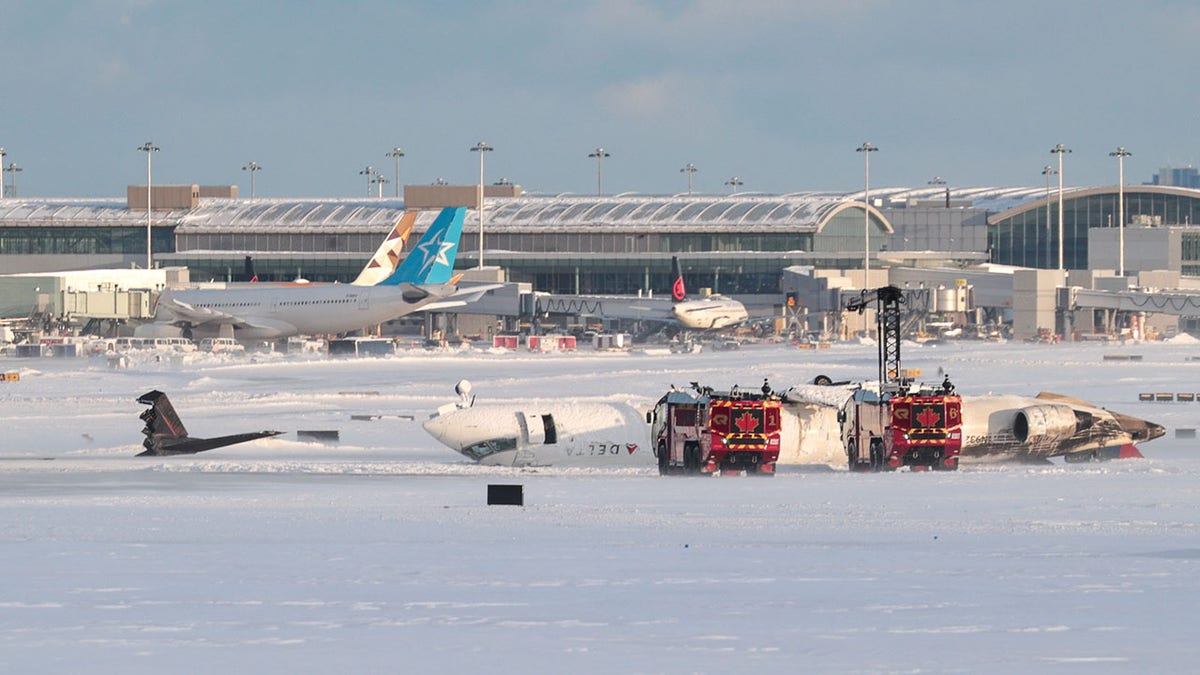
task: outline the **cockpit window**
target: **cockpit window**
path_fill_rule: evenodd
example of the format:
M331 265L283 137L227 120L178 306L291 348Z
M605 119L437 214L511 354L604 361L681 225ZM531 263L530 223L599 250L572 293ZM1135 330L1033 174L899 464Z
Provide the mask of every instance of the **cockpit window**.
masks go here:
M515 438L505 438L493 439L476 443L463 449L462 454L477 461L495 453L499 452L515 450L517 447L517 439Z

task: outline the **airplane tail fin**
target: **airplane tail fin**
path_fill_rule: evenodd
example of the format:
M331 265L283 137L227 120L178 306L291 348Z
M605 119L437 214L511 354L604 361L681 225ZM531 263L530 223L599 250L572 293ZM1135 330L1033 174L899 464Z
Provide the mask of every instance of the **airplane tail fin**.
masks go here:
M247 282L257 282L258 278L254 268L254 264L252 256L245 256L244 263L244 275Z
M383 281L394 272L401 259L403 248L410 235L417 216L417 211L405 211L401 217L355 280L350 284L364 286L375 285Z
M426 232L392 274L382 281L379 285L398 285L402 283L425 284L446 284L451 278L466 211L462 206L443 209Z
M672 265L673 281L671 293L673 302L683 302L686 298L686 290L681 267L678 257L673 256L672 261Z
M187 431L165 393L157 390L153 390L140 396L137 402L151 407L142 412L140 417L146 424L143 433L146 437L143 444L146 449L152 451L157 449L163 440L183 438L188 436Z

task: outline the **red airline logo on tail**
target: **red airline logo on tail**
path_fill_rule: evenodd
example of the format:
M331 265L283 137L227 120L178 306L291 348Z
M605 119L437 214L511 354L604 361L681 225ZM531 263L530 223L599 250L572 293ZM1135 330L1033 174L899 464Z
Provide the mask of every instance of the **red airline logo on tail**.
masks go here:
M681 301L686 297L686 293L683 279L680 275L674 282L672 288L672 296L674 300Z

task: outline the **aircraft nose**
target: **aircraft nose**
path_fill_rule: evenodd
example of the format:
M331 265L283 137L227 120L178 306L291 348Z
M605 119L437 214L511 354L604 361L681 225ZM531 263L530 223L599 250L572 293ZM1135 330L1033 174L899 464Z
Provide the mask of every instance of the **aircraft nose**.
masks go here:
M1152 440L1164 436L1166 431L1164 426L1149 421L1134 417L1117 413L1113 414L1123 431L1129 434L1133 442L1139 442Z
M462 446L458 437L460 434L455 433L456 426L451 420L452 415L439 415L426 420L423 424L423 428L433 437L448 447L456 451L460 451Z
M1166 432L1165 427L1155 423L1147 422L1147 438L1144 440L1152 440L1164 436Z

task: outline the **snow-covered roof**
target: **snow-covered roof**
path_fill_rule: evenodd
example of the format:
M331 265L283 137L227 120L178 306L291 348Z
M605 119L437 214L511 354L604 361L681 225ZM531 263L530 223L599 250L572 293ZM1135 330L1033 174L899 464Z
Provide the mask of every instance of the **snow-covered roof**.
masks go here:
M526 194L516 198L491 198L486 201L486 228L492 232L558 231L581 228L592 230L617 229L749 232L785 229L817 231L840 210L861 207L865 196L862 190L851 192L811 191L772 195L751 192L723 195L691 194L662 195L620 194L611 196L553 195ZM389 199L238 199L202 198L195 210L155 211L153 220L160 225L175 225L181 233L244 231L340 231L381 232L394 225L404 211L404 201ZM0 199L0 225L68 226L91 225L137 225L145 222L144 211L128 210L124 199ZM1029 187L950 187L949 198L956 204L997 214L1032 205L1046 197L1045 186ZM869 198L876 209L903 208L944 199L948 189L940 184L915 188L893 187L871 188ZM426 211L417 218L416 229L425 229L437 214ZM1066 194L1078 196L1114 189L1102 188L1071 188ZM1126 186L1126 192L1165 189L1153 186ZM477 212L470 210L467 221L479 222ZM1197 195L1200 191L1169 188Z

